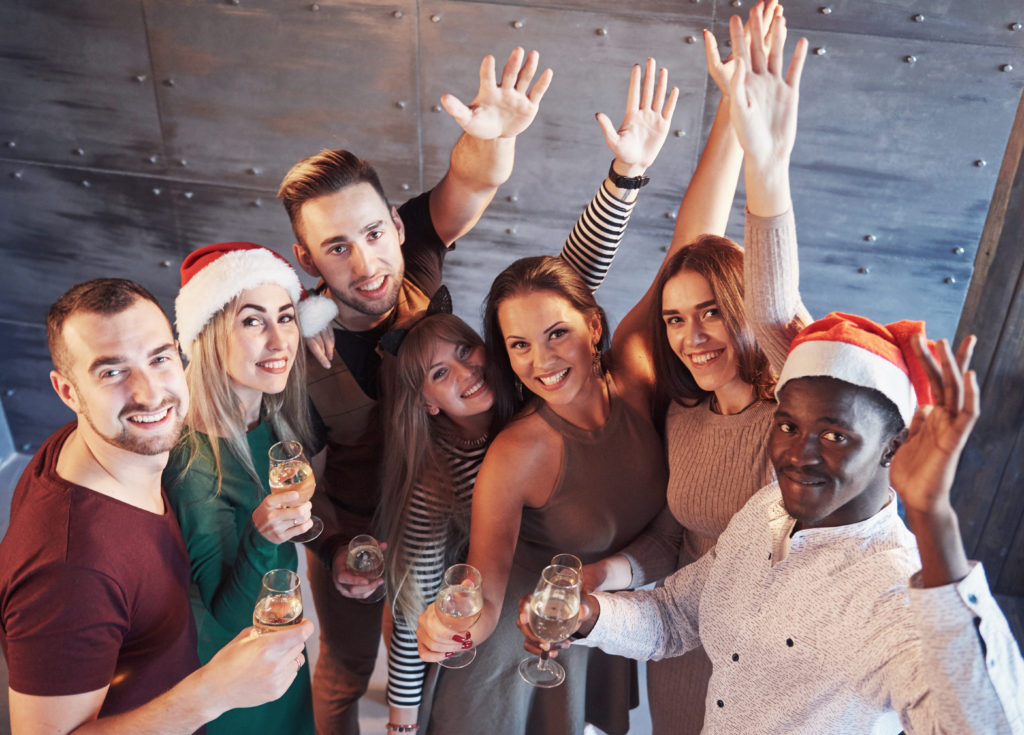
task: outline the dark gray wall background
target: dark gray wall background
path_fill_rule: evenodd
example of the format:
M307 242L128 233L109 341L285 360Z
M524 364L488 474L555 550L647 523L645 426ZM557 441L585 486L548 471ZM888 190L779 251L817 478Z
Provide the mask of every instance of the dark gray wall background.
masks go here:
M28 452L70 415L52 393L43 327L47 306L74 282L107 274L135 278L172 307L180 261L189 250L214 241L248 239L290 253L291 233L274 191L291 163L324 147L347 147L376 162L390 196L399 201L430 186L442 175L459 128L437 105L443 91L471 100L481 57L492 52L501 63L515 45L537 48L556 76L535 123L519 140L516 170L481 222L448 259L447 276L459 313L478 326L480 305L492 277L516 256L556 251L604 174L610 158L592 115L600 109L619 121L630 64L652 55L668 67L682 94L671 134L640 201L619 259L599 296L615 322L647 287L670 237L674 213L717 103L717 92L706 78L699 30L710 27L724 40L729 13L747 11L750 0L564 0L560 2L193 0L0 0L0 394L17 448ZM928 320L932 336L953 336L971 274L978 243L1024 77L1024 9L1019 1L803 0L786 4L791 40L805 34L810 41L793 175L805 300L815 315L838 308L885 320L912 316ZM742 238L742 191L731 218L729 235Z

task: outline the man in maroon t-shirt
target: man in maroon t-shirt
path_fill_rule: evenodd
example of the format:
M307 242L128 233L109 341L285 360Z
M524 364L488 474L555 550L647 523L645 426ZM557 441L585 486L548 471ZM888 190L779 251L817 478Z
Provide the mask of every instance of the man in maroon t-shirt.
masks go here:
M19 481L12 503L10 527L0 546L0 642L10 670L10 710L12 733L68 733L90 723L89 732L192 733L230 708L254 706L277 698L286 690L303 662L303 644L314 628L309 620L290 630L258 637L248 628L199 669L195 632L188 601L189 565L181 533L161 489L161 475L188 408L188 395L179 353L168 320L152 296L138 285L121 279L99 279L75 286L51 307L46 326L54 369L50 375L53 388L78 418L46 440Z

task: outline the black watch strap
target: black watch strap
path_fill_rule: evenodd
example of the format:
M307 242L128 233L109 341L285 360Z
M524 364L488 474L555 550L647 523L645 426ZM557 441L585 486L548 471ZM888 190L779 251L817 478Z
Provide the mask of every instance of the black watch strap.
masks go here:
M650 177L642 176L628 177L617 174L614 170L614 159L609 168L608 177L618 188L625 189L638 189L648 184L650 180Z

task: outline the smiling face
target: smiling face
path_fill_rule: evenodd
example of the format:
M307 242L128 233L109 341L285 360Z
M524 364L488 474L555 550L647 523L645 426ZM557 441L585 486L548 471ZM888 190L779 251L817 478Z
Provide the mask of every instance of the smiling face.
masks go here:
M264 284L244 291L226 308L230 311L225 349L225 367L232 388L244 406L258 405L264 394L277 394L285 389L300 341L300 336L293 303L285 288L275 284Z
M484 377L485 358L483 346L472 346L465 343L454 343L438 339L430 359L430 365L423 381L423 399L429 412L434 415L441 412L454 420L486 414L493 406L494 396Z
M799 528L840 526L862 521L877 513L888 500L888 470L881 462L897 448L901 437L890 434L882 409L867 390L834 378L799 378L786 383L779 396L779 402L769 439L769 453L776 472L786 510L799 521Z
M404 263L401 246L404 241L404 228L396 210L390 209L370 183L361 182L332 193L310 199L301 206L297 223L303 244L295 246L295 255L303 269L311 275L323 278L339 303L339 319L347 328L358 331L367 330L380 323L396 304L404 273Z
M131 306L118 314L75 313L65 320L62 336L70 361L64 374L54 370L50 378L62 399L80 418L78 430L120 449L139 455L157 455L169 451L177 442L189 403L183 368L169 323L159 307L147 300L139 299Z
M690 372L698 386L704 391L716 393L722 406L737 401L741 407L749 404L752 387L740 378L736 350L708 280L694 271L682 270L666 282L662 295L662 314L667 341L672 350Z
M512 368L527 389L554 405L569 405L593 377L593 356L601 337L601 316L595 313L589 317L579 311L565 298L551 291L530 291L511 296L501 302L497 312L501 331Z

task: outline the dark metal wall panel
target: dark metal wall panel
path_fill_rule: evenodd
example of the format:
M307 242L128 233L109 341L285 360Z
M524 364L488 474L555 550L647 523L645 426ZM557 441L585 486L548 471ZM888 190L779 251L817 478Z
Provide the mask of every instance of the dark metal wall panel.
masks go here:
M621 122L631 65L651 55L670 69L670 83L680 86L681 96L669 140L651 171L652 184L644 189L623 250L629 254L619 259L599 295L613 322L622 316L646 289L662 256L659 247L670 239L673 221L664 215L675 212L695 161L701 130L706 81L699 24L653 24L629 15L608 15L598 24L593 13L456 2L425 3L421 9L424 174L427 185L440 179L447 167L447 154L461 130L444 111L433 111L443 93L451 92L468 104L477 91L479 61L489 52L496 57L498 73L515 45L540 51L542 68L551 66L555 77L532 127L517 140L517 165L509 182L504 185L483 219L449 259L448 281L453 287L457 309L478 325L478 308L493 277L515 258L544 253L557 253L583 206L590 200L605 175L612 158L593 115L600 110Z
M74 415L60 400L50 384L49 372L52 368L46 343L44 326L13 323L0 319L0 338L5 346L5 353L18 356L16 360L0 360L0 394L6 416L11 428L16 451L32 454L47 437L62 424L74 419Z
M1 157L56 163L61 165L112 168L147 173L159 170L162 147L141 7L138 0L112 0L101 2L63 2L59 0L6 0L3 4L0 38L0 147Z
M1004 50L990 47L815 32L810 38L812 48L825 51L809 57L803 80L799 128L793 166L793 185L801 247L802 291L813 314L842 309L886 321L911 316L927 319L934 336L953 336L1002 154L1012 122L1021 80L997 70L997 62L1005 57ZM1024 63L1024 52L1015 51L1014 63ZM903 60L906 53L918 57L914 64Z
M167 146L174 176L275 191L283 174L296 161L325 147L344 147L371 157L388 180L408 184L414 192L419 186L415 0L386 3L374 2L247 0L236 5L217 0L145 0L146 19Z
M556 2L539 2L535 0L511 0L503 4L512 8L519 6L526 8L550 8L589 11L596 16L603 15L642 14L659 13L678 18L693 19L696 23L702 18L707 25L715 11L715 0L631 0L627 3L622 0L556 0ZM473 3L492 4L483 0L465 0L463 4Z
M0 291L5 296L0 307L0 319L43 324L49 305L75 282L105 276L129 277L145 285L167 306L178 289L169 269L176 267L184 253L177 243L173 200L176 193L165 181L117 174L0 161L0 219L5 223L1 246Z
M790 28L934 41L942 41L1024 48L1024 7L1019 0L888 0L796 0L784 2L785 12ZM720 18L733 10L730 0L716 0ZM747 0L745 6L753 4Z

